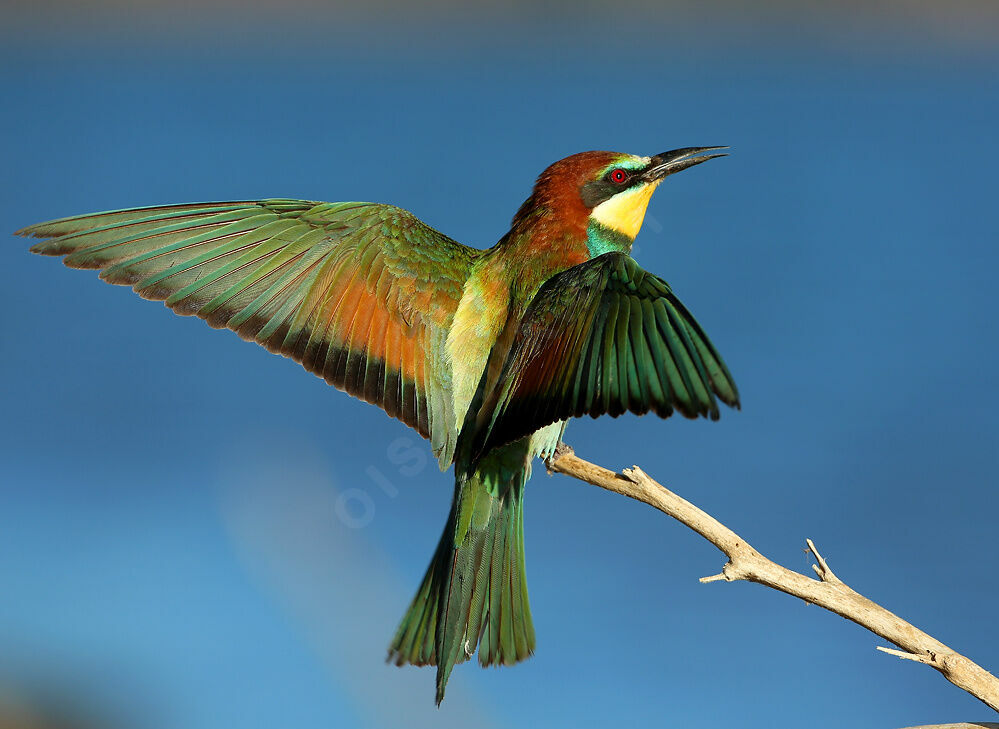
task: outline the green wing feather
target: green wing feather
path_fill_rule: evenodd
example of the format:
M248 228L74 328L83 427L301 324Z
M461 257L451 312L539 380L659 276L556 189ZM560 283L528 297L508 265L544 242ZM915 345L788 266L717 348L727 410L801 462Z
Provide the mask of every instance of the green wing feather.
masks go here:
M375 404L428 437L443 466L452 459L456 435L448 365L443 359L446 337L476 252L446 237L397 207L367 203L324 203L275 199L140 208L67 218L31 226L17 234L47 239L31 248L36 253L63 257L69 267L101 269L101 278L113 284L128 285L145 298L159 300L181 315L197 315L216 328L227 328L299 363L337 388Z
M573 416L654 412L664 418L676 411L687 417L720 417L716 397L732 407L740 407L737 388L723 360L696 321L663 280L641 269L629 255L611 252L571 268L549 279L534 297L522 320L494 390L486 395L476 425L474 453L479 456L492 448L516 440L550 424Z

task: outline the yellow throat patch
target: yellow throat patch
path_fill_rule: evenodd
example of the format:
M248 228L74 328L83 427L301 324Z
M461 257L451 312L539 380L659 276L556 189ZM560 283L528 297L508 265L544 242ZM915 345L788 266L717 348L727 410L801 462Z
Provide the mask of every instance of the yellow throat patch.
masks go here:
M652 182L623 191L596 206L591 213L591 218L607 228L614 230L627 236L632 239L636 237L641 228L651 196L661 181Z

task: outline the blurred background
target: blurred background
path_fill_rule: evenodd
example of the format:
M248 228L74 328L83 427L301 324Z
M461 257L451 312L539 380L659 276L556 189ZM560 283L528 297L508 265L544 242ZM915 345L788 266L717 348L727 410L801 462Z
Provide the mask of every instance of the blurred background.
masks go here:
M722 351L743 392L743 408L714 423L632 417L573 422L566 437L581 456L615 469L636 463L790 568L809 571L803 539L812 537L844 581L995 672L999 667L997 540L999 453L995 272L999 261L996 166L999 161L999 6L994 2L694 3L373 3L79 2L44 0L3 5L0 32L0 230L90 211L174 202L270 197L393 202L464 243L486 248L499 238L541 168L586 148L650 154L682 146L729 144L732 156L670 179L654 198L635 255L642 265L668 279ZM433 706L433 671L385 665L386 646L425 570L446 516L453 487L416 434L268 352L26 251L29 242L10 237L0 247L0 412L0 725L64 727L513 727L517 726L888 727L991 718L988 709L926 668L875 652L878 638L831 614L753 584L697 583L724 563L710 544L649 508L536 468L526 506L527 567L539 644L535 657L512 669L457 668L440 711Z

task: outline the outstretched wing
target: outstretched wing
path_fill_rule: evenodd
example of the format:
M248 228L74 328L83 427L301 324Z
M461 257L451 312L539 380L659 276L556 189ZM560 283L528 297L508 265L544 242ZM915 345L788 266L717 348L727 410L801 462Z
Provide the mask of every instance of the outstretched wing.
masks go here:
M664 418L676 411L688 417L720 417L716 397L732 407L739 407L738 391L717 350L665 281L641 269L629 255L610 252L553 276L541 288L524 315L494 390L486 395L476 428L474 452L479 455L492 448L521 438L547 425L573 416L654 412Z
M194 204L125 210L68 218L31 226L17 234L48 239L31 248L36 253L62 256L69 267L100 269L104 281L130 286L144 298L159 300L181 315L197 315L216 328L227 328L303 365L335 387L378 406L429 438L443 466L451 461L457 434L450 392L450 368L444 357L446 336L476 251L449 239L400 208L368 203L329 203L276 199L260 201Z

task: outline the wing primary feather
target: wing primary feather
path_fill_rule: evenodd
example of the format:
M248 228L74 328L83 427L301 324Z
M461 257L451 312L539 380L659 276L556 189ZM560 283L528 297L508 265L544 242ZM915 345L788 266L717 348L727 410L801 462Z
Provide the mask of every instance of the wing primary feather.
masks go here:
M670 293L669 299L682 318L688 333L701 357L714 392L728 405L738 408L739 404L738 393L733 380L721 357L715 349L708 338L694 318L682 303Z
M629 323L631 312L629 297L620 295L616 297L618 301L618 312L615 322L615 344L614 348L617 360L617 397L612 399L612 408L607 411L613 417L619 416L630 409L630 396L629 339L630 327Z
M363 283L358 281L357 272L346 275L346 289L338 305L330 309L329 319L324 340L330 342L322 369L325 380L339 389L347 389L352 385L347 381L348 369L352 347L350 339L350 331L358 312L358 303L362 299ZM335 340L336 346L332 346Z
M49 234L26 229L17 233L37 238L41 237L50 239L31 248L32 252L44 255L64 255L85 249L91 253L102 252L131 243L141 242L151 237L173 233L181 234L246 218L249 210L260 211L256 208L235 210L212 210L178 216L154 216L96 227L79 228L63 233L53 232Z
M649 391L649 402L657 414L663 415L662 409L668 407L669 394L667 377L662 359L668 356L661 348L658 337L652 336L657 333L655 315L651 301L645 299L640 302L642 316L641 339L645 347L645 351L653 371L654 375L643 380Z
M314 291L317 278L325 262L326 252L310 249L292 271L287 272L289 277L277 294L278 298L284 297L284 301L271 319L257 335L258 339L267 343L268 349L301 362L301 354L298 349L298 343L319 302L317 296L313 298L310 292Z
M691 392L696 399L696 405L694 416L698 414L709 414L713 420L719 417L717 405L707 381L707 377L702 363L696 349L690 339L684 322L670 303L666 308L673 326L683 345L679 352L683 360L681 364L681 371L685 373L687 381L692 385Z
M216 284L248 268L252 269L223 291L216 293L209 301L204 301L205 295L195 297L195 301L202 302L198 310L206 315L220 310L229 314L225 316L227 323L241 314L233 309L244 311L253 303L263 304L266 300L262 297L272 286L265 283L299 255L303 254L313 244L308 239L308 233L299 230L290 240L270 239L253 250L253 254L241 257L242 265L234 266L232 270L214 279L210 275L197 280L167 298L167 305L201 292L210 285L213 292ZM256 296L243 306L237 307L232 306L233 300L252 290L258 290L264 288L264 292ZM237 319L236 326L247 318L253 312L248 312Z
M237 259L175 292L165 297L166 305L182 314L203 312L205 320L217 328L227 325L228 315L224 309L220 317L211 316L218 310L238 295L241 290L252 283L259 270L274 253L274 249L261 248L253 246ZM195 295L206 289L211 293L216 285L224 286L230 276L237 275L247 269L252 269L247 276L231 285L206 303L202 304ZM165 278L153 284L156 297L171 290L170 286L164 286ZM135 286L141 296L146 290L145 283L141 282ZM189 298L194 300L187 307L179 306L184 300ZM174 275L190 272L182 271Z
M648 381L657 378L649 375L654 374L654 368L646 344L643 326L643 313L641 301L635 297L629 297L630 311L628 332L629 346L629 390L630 400L633 405L630 409L637 414L644 414L648 410L651 399Z
M666 363L668 376L674 397L674 404L681 413L688 417L692 409L692 397L690 393L692 386L689 382L689 378L682 366L682 356L680 352L683 346L674 330L668 314L664 300L658 298L655 302L656 318L659 332L669 353Z
M557 348L548 360L545 380L553 383L549 396L545 400L548 405L544 414L544 420L550 423L559 419L556 414L572 407L571 381L578 368L575 363L578 358L579 328L573 324L570 318L563 313L558 319L557 330L559 334Z
M599 414L600 380L600 374L603 364L603 343L608 316L606 307L598 306L594 314L594 325L587 343L586 365L583 371L585 390L581 405L576 414L578 416L588 413L595 417Z
M333 297L329 295L332 289L338 303L346 289L342 287L340 272L334 265L335 261L325 256L313 262L310 267L316 266L313 283L309 286L303 303L297 310L293 321L281 347L281 352L297 359L309 370L315 372L313 358L306 364L311 342L321 318L320 308L324 303L329 304ZM329 320L325 319L325 326L329 327ZM305 334L305 343L301 341Z
M175 205L141 207L101 212L61 218L29 226L17 231L14 235L38 238L48 238L82 230L98 230L127 223L133 220L142 221L168 218L178 215L196 215L215 210L256 207L260 205L259 201L233 201L228 202L194 203Z
M612 404L616 398L616 378L618 371L617 365L616 340L618 317L619 300L617 296L612 296L607 298L606 330L603 336L602 357L602 378L600 378L600 393L601 405L598 413L609 413L617 406Z
M229 319L229 326L241 333L244 324L275 303L283 294L287 293L304 272L299 270L308 259L308 254L315 244L310 233L306 233L303 237L290 245L266 267L254 273L255 277L264 274L257 282L263 281L263 277L278 276L257 297ZM261 340L266 340L274 330L269 328L275 320L280 323L280 315L283 305L268 320L261 323L261 328L253 335L260 335ZM301 299L296 297L292 304L301 304Z
M118 274L128 270L137 271L142 264L151 263L161 271L170 269L166 266L160 266L158 259L171 255L176 255L204 246L211 246L202 256L209 258L214 258L230 250L234 241L276 219L273 214L263 213L247 218L241 218L217 227L213 226L208 230L192 237L184 233L178 240L143 251L137 255L121 259L103 270L101 277L114 283L119 283ZM150 232L138 240L131 239L120 242L124 244L133 245L140 241L150 241L158 237L174 232L169 230L162 233ZM89 249L84 249L77 253L71 254L65 259L66 265L73 266L76 259L84 254L95 252ZM180 265L188 263L185 259ZM224 240L221 245L215 245Z
M386 334L386 343L384 353L385 369L383 391L383 407L393 417L401 417L400 397L401 389L401 376L399 368L401 352L401 343L402 331L400 327L396 326L390 328Z

